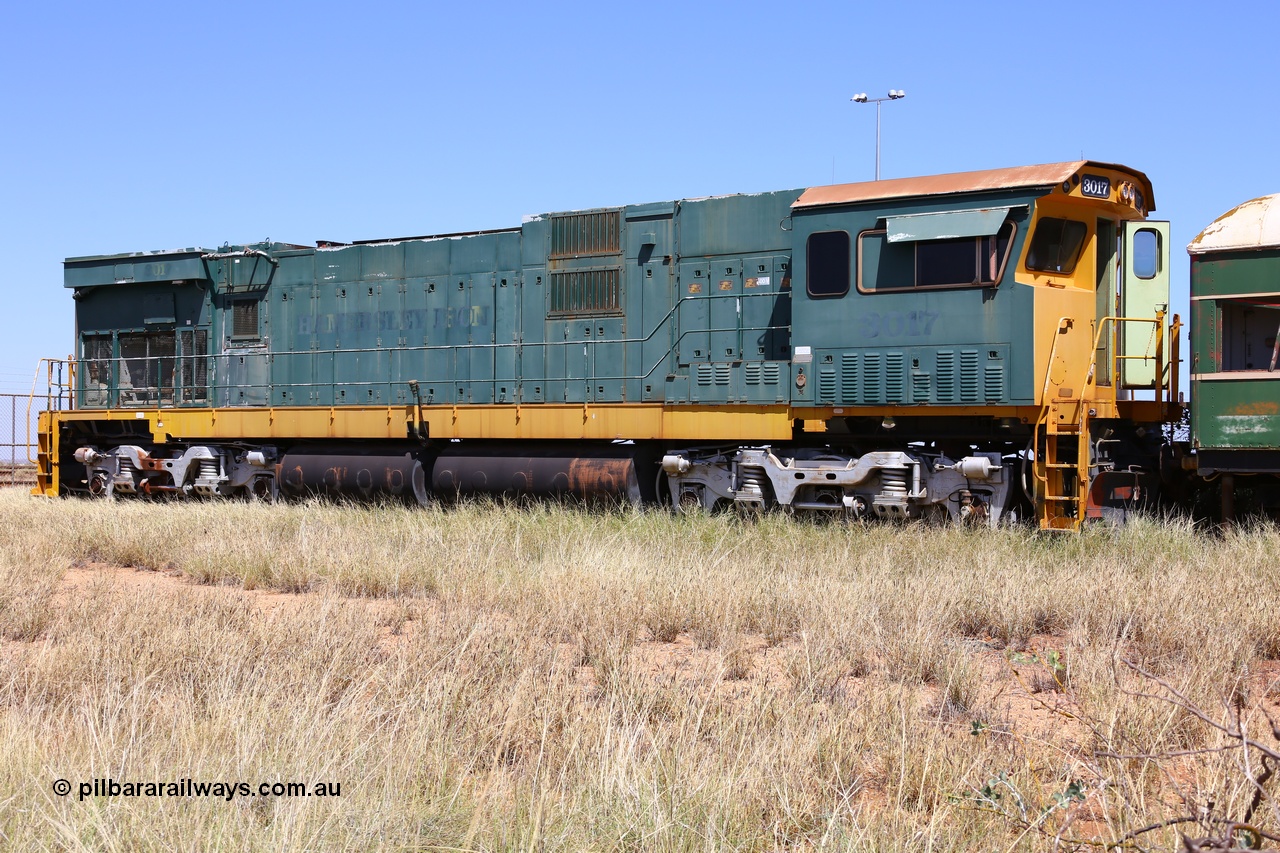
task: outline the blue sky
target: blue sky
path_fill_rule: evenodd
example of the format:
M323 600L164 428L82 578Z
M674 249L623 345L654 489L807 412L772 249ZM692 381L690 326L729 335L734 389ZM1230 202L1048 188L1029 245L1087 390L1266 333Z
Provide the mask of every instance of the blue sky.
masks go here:
M883 105L883 178L1090 158L1138 167L1155 183L1156 217L1173 221L1175 308L1186 315L1186 243L1206 224L1241 201L1280 190L1277 32L1280 6L1269 3L664 3L453 4L367 3L14 4L7 9L0 68L0 285L0 392L26 391L39 357L71 352L72 301L61 285L64 257L274 239L303 242L400 236L519 225L522 214L869 179L874 176L875 108L849 102L854 93L905 89L906 99Z

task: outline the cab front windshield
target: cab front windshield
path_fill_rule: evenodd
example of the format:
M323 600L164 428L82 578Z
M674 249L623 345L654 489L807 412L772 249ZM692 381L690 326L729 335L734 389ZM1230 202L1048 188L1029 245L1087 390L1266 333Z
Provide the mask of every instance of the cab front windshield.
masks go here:
M1030 241L1026 262L1027 268L1031 270L1069 275L1073 272L1080 256L1087 233L1087 226L1079 221L1053 217L1045 217L1038 220Z

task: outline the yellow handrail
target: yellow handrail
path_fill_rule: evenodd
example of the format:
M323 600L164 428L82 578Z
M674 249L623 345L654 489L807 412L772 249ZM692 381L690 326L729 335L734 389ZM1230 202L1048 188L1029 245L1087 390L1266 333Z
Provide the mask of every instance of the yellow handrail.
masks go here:
M31 415L35 397L36 388L38 384L42 366L46 371L46 411L51 403L50 395L51 389L49 380L52 376L53 364L57 359L41 358L38 362L29 393L26 415L26 450L28 462L34 465L38 464L38 460L32 457L31 450L32 446L31 437Z

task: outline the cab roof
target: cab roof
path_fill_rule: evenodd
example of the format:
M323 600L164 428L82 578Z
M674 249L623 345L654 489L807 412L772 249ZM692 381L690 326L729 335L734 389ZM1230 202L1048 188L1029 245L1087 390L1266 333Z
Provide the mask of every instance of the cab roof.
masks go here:
M1068 162L885 180L842 184L809 188L792 205L792 209L801 209L906 197L927 196L1057 186L1089 167L1122 171L1140 180L1149 210L1154 212L1155 204L1149 180L1145 174L1125 166L1086 160Z

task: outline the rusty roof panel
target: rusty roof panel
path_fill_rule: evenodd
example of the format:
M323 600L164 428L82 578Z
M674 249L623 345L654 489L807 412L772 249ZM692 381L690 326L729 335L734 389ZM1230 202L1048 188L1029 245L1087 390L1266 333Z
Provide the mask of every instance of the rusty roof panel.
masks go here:
M1087 167L1114 169L1134 176L1142 182L1150 210L1155 209L1149 180L1144 174L1124 166L1082 160L1069 162L876 181L815 187L807 189L791 207L798 209L908 197L953 194L1058 185Z

